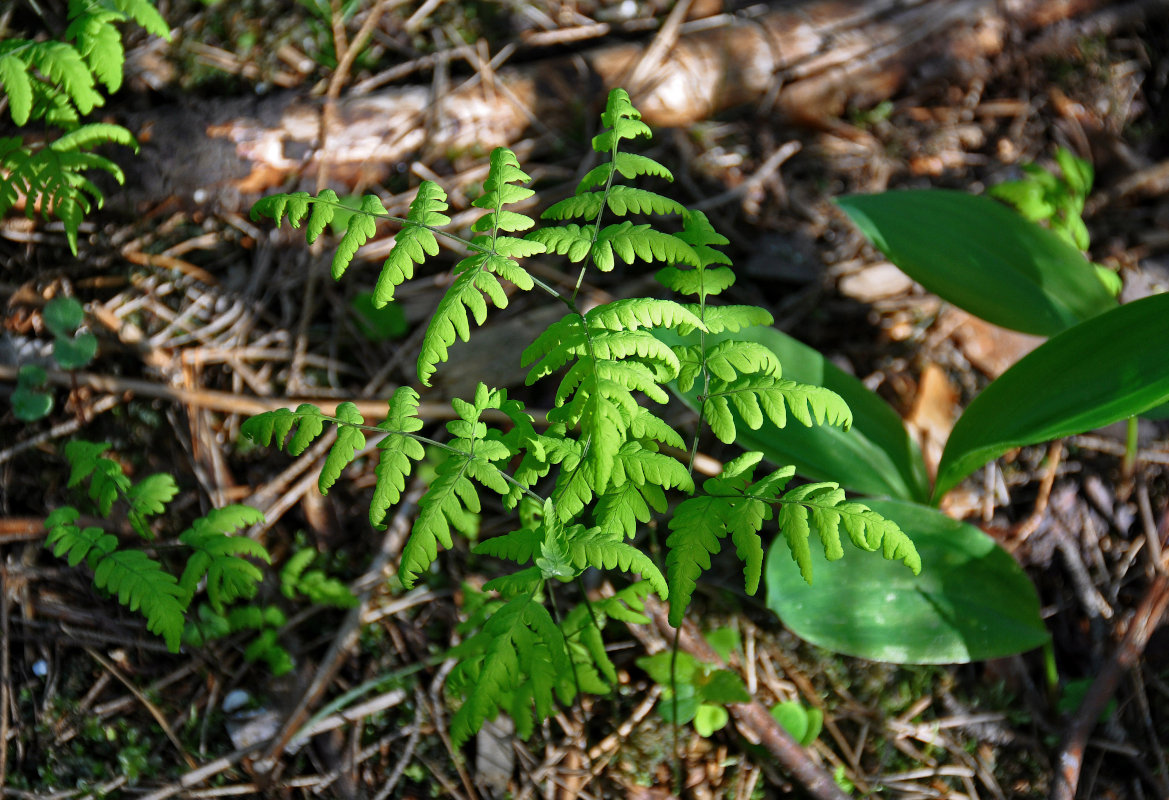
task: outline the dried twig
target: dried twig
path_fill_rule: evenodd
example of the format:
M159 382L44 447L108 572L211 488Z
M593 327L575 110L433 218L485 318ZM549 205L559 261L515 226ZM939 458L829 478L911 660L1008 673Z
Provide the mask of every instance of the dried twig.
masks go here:
M1052 800L1074 800L1089 735L1096 725L1107 703L1116 691L1123 673L1134 665L1144 651L1150 637L1169 607L1169 578L1163 573L1158 573L1147 590L1122 639L1112 656L1094 680L1067 729L1057 761L1058 769L1051 796Z

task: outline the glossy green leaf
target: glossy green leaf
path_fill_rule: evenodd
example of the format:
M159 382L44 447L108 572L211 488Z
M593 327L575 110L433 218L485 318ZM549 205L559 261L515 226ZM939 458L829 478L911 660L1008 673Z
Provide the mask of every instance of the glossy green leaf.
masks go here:
M1050 336L1116 306L1116 302L1096 276L1093 267L1073 245L990 198L945 190L914 190L871 195L849 195L836 201L871 241L898 267L938 296L994 324L1032 334Z
M924 565L917 577L897 563L874 558L849 558L829 563L818 548L813 548L815 585L804 583L782 540L771 547L766 564L767 604L799 637L832 651L879 661L908 664L963 663L1020 653L1042 645L1049 638L1039 614L1039 603L1034 587L1013 558L976 527L952 519L934 509L912 503L890 500L865 500L875 511L897 522L913 540Z
M1169 351L1164 334L1169 316L1169 294L1159 294L1129 303L1074 327L1042 344L993 382L973 401L954 427L940 461L934 494L937 499L977 468L1013 448L1038 443L1091 430L1143 412L1169 400Z
M798 473L811 479L834 481L849 490L874 496L883 496L926 502L929 496L928 478L918 447L909 435L896 412L858 380L837 367L815 350L771 327L751 327L735 333L732 337L762 343L778 356L784 378L827 388L841 396L853 413L853 426L847 431L828 425L808 427L792 422L780 430L767 420L759 430L752 431L736 417L737 443L744 449L762 451L767 459L779 465L794 465ZM685 395L686 402L696 408L696 390ZM708 346L727 337L707 336Z

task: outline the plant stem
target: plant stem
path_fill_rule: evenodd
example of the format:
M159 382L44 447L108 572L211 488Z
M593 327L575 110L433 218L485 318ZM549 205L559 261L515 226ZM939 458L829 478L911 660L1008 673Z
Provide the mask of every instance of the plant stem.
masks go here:
M1131 479L1135 469L1135 465L1138 452L1138 444L1139 422L1137 416L1131 416L1126 422L1125 450L1122 462L1122 477L1126 480Z

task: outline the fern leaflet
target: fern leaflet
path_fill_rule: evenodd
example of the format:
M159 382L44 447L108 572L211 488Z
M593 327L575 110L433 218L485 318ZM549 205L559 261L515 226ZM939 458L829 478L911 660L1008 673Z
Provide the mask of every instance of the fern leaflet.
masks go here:
M448 549L452 546L451 527L465 535L474 534L481 503L473 479L505 496L511 490L502 472L494 462L508 460L515 454L499 439L487 439L487 426L478 419L488 409L499 409L506 398L503 392L489 389L480 383L473 404L457 398L452 403L460 417L446 425L453 438L448 447L449 456L436 467L434 480L419 502L419 512L408 541L403 549L398 575L406 588L411 588L419 575L430 567L437 556L439 544Z
M57 556L66 556L69 564L75 566L85 559L95 573L95 587L117 594L118 601L132 611L141 611L148 623L148 631L162 635L170 652L177 652L181 644L186 604L182 599L182 592L175 577L163 569L161 564L139 550L117 550L117 538L94 527L79 528L74 524L80 515L74 508L63 507L50 514L45 523L49 533L46 542Z
M480 250L455 266L455 280L438 305L424 336L417 368L419 379L428 386L438 363L446 361L448 350L458 336L464 342L470 339L468 312L479 326L483 324L488 313L484 295L498 308L505 308L509 301L498 278L502 277L526 292L535 286L532 278L514 259L544 252L544 245L503 234L530 229L535 222L525 215L506 210L502 206L526 200L534 191L514 183L530 181L530 177L520 169L515 154L505 148L496 148L491 156L488 176L484 184L484 194L473 202L476 207L488 209L488 213L475 222L473 230L479 234L470 243Z
M249 599L254 596L263 575L256 566L243 557L248 556L270 563L270 557L264 547L257 542L244 536L229 536L236 529L263 521L264 515L253 507L233 505L210 511L180 535L179 541L194 550L178 583L185 595L185 602L189 603L201 581L205 577L208 596L214 610L223 614L224 604L239 599Z

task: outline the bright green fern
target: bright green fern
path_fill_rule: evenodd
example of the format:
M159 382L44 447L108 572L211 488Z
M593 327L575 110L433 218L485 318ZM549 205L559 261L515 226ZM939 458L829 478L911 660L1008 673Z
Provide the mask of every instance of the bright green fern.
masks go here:
M488 719L507 712L523 737L581 692L606 692L618 679L601 637L606 619L644 623L642 599L651 591L669 601L671 622L680 622L702 573L728 534L743 565L747 592L758 590L768 523L785 541L810 582L810 540L815 534L829 559L842 556L841 528L855 546L921 568L912 544L898 527L826 483L788 487L795 470L786 466L754 478L762 454L746 453L696 489L691 470L703 424L723 442L735 442L738 424L786 426L789 416L802 425L851 425L851 414L839 395L783 378L781 365L772 351L734 336L739 330L773 321L763 308L710 303L735 282L729 259L717 248L728 243L702 215L632 181L673 179L666 167L623 149L651 133L623 90L613 90L601 118L604 129L592 141L603 162L583 176L574 195L545 210L543 228L514 207L533 196L514 154L502 148L493 151L482 195L472 204L486 213L474 223L469 240L445 231L446 193L424 180L405 218L388 217L380 200L368 195L348 220L333 260L333 275L340 278L382 219L401 226L376 282L374 302L380 306L438 250L438 236L450 237L468 250L425 331L416 373L426 386L453 346L507 299L501 279L522 290L540 289L565 307L565 314L536 336L521 356L531 384L557 375L546 427L539 427L519 402L481 383L472 399L453 399L455 414L442 441L423 436L416 391L406 386L395 391L382 422L365 421L352 403L342 403L331 416L312 405L260 414L244 423L244 434L298 455L331 424L339 431L319 477L325 492L360 453L377 458L370 521L380 526L428 448L440 455L399 561L399 578L407 587L427 578L441 550L453 547L456 534L475 537L484 489L519 516L513 531L475 543L474 554L516 563L516 571L499 574L478 592L466 590L468 616L447 685L461 698L450 725L454 744L464 743ZM576 297L588 269L613 270L618 261L660 264L659 279L678 299L630 298L582 309ZM255 205L252 216L307 225L307 241L317 238L342 207L334 193L274 195ZM610 598L564 607L552 601L590 568L640 578ZM521 260L542 253L563 255L580 268L572 294L562 293L532 276ZM699 387L700 427L686 439L660 413L675 392ZM674 504L664 568L639 544L640 532Z
M69 0L68 24L61 41L9 37L0 42L0 82L13 123L22 127L39 120L66 132L42 145L26 144L22 136L0 138L0 216L21 202L30 220L38 210L45 219L54 217L62 221L70 248L76 256L78 231L84 215L105 198L86 173L96 170L106 172L121 184L125 177L114 162L91 151L105 144L117 144L138 149L132 134L121 126L105 123L82 124L81 119L106 102L100 88L112 93L121 87L125 57L119 24L132 21L154 35L169 39L169 28L149 0Z
M81 511L69 505L54 510L44 522L48 532L46 546L74 567L83 562L94 572L94 586L118 597L119 602L146 617L149 631L162 636L169 650L177 652L183 640L187 611L201 586L205 588L213 610L223 614L227 605L254 597L263 576L251 558L266 563L271 559L262 545L250 539L232 535L236 530L263 520L261 512L244 505L231 505L199 517L177 539L190 552L180 578L167 569L162 562L139 549L123 547L116 536L97 526L80 526ZM163 514L179 489L169 474L155 474L134 483L125 473L119 461L106 456L109 444L74 440L65 445L65 454L71 465L68 485L75 488L87 483L89 497L99 515L109 519L116 503L122 504L134 533L142 539L154 540L154 519Z

